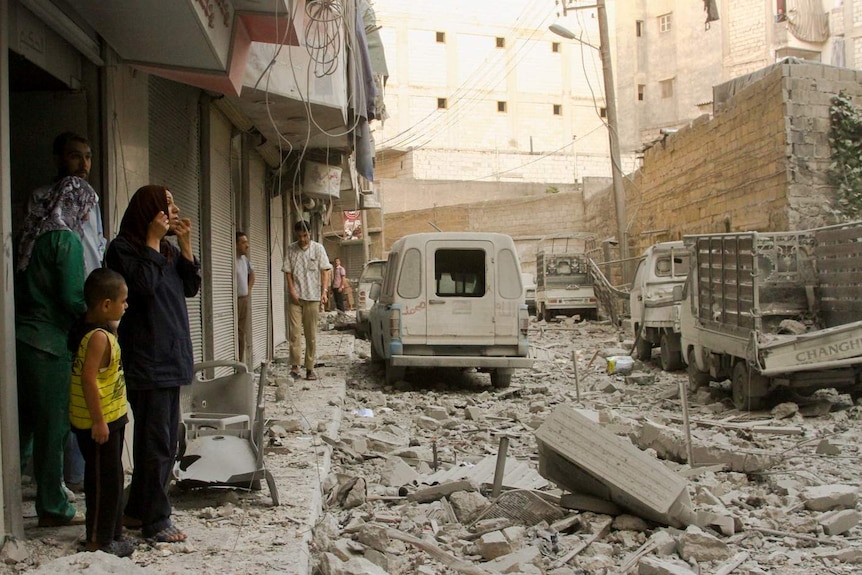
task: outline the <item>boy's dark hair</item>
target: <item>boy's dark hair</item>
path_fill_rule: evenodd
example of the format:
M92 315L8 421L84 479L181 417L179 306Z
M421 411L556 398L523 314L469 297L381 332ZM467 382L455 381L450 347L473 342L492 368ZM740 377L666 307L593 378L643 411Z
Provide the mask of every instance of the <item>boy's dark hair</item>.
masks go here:
M52 148L54 156L62 156L67 146L71 142L79 142L91 147L92 147L89 141L84 137L74 132L68 131L60 134L54 139Z
M125 284L123 276L117 272L107 268L97 268L87 277L84 287L84 295L88 308L96 307L100 302L106 299L116 300L120 297L121 289Z
M238 242L240 238L245 237L247 237L247 234L245 232L237 230L235 236L235 240Z
M298 220L294 225L294 233L305 232L310 232L310 227L309 223L303 220Z

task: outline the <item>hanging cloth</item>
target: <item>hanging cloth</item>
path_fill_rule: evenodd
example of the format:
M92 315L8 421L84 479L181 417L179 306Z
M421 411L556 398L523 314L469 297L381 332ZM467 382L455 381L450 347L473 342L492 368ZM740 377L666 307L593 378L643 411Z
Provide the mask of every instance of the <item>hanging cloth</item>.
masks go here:
M829 35L829 26L828 13L823 10L821 0L787 0L787 21L790 32L798 39L809 42L825 42Z
M704 0L704 10L707 14L705 24L705 30L710 30L710 23L714 21L719 20L719 13L717 5L716 0Z

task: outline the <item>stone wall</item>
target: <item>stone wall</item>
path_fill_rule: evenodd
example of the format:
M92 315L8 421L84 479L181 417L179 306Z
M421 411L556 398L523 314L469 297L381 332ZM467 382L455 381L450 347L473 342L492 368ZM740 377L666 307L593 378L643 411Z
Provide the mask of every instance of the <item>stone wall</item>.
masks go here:
M832 208L836 192L825 176L831 157L828 141L830 98L843 89L862 103L862 72L811 63L784 63L759 72L751 84L737 78L734 95L726 101L711 121L704 117L646 151L642 168L627 178L626 191L630 253L635 254L656 241L681 238L684 234L747 230L772 231L809 228L834 223ZM612 190L608 188L585 198L586 225L593 231L606 230L607 222L601 215L613 209Z

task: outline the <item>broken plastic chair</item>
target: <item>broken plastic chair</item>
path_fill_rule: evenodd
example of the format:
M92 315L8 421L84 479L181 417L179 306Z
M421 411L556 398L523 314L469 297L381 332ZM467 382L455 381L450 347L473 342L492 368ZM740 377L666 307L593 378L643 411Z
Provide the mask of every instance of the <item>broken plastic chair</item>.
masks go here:
M174 469L174 475L181 488L224 486L256 490L261 488L261 479L265 479L274 505L279 505L277 489L272 475L263 465L264 398L268 366L265 362L261 364L260 376L256 396L254 376L243 363L231 361L211 361L195 365L195 378L191 384L182 388L180 398L181 414L180 451ZM228 371L227 375L218 376L205 374L223 373Z

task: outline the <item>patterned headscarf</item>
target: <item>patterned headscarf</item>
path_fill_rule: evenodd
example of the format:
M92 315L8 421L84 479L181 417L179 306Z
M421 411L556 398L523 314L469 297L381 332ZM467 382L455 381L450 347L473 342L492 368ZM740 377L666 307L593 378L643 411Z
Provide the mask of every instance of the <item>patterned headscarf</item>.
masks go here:
M68 176L55 183L49 193L38 199L27 214L19 241L17 271L24 271L28 267L36 239L49 231L68 230L75 232L83 239L83 223L97 201L97 195L88 182L75 176Z
M167 215L169 210L167 199L167 187L155 185L147 185L138 189L132 197L121 221L118 237L123 237L140 248L144 248L147 243L147 236L149 225L160 211ZM172 254L165 239L160 242L160 252L170 259Z

